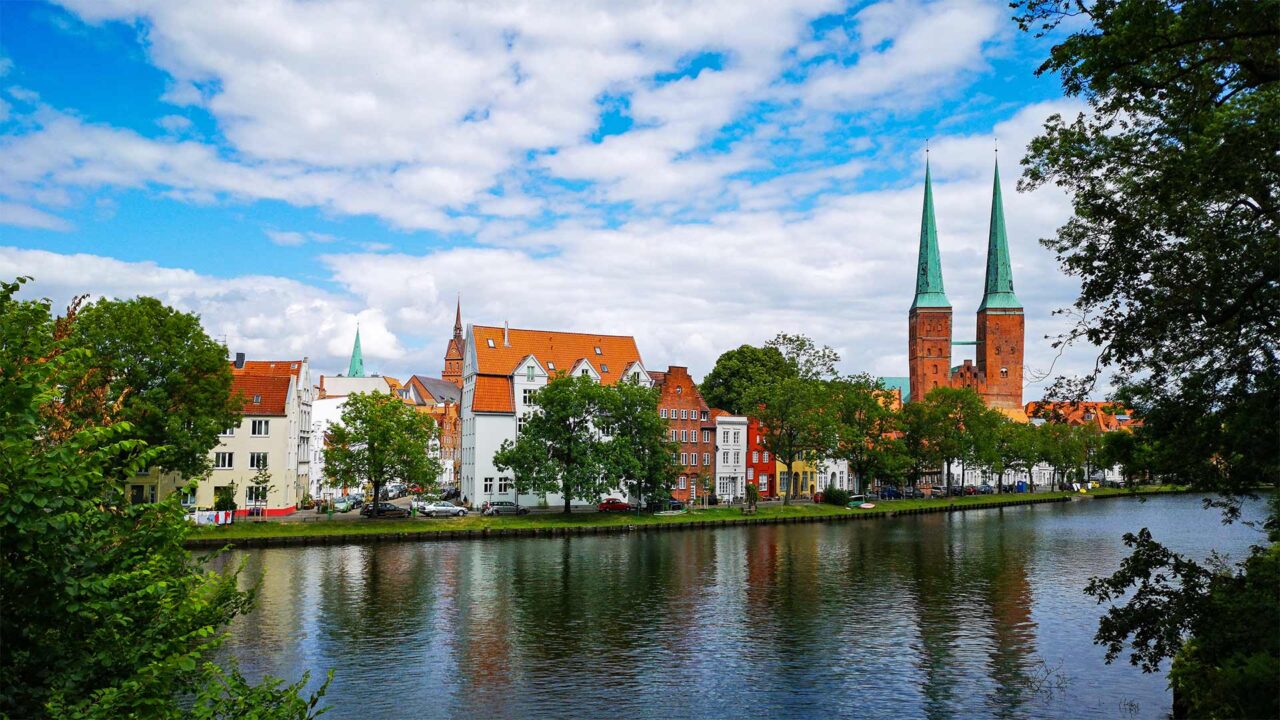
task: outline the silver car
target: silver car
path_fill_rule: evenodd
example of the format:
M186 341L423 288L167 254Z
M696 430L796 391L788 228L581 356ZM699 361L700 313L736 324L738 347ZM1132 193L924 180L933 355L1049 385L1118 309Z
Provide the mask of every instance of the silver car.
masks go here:
M414 509L419 513L425 516L432 517L461 517L467 515L467 509L453 504L447 501L439 501L427 502L415 501L413 505Z

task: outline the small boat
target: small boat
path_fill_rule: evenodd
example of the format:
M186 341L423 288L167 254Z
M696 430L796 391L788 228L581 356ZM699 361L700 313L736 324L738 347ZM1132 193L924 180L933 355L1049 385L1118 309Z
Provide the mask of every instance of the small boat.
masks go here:
M865 502L857 506L861 509L873 509L877 506L874 503Z

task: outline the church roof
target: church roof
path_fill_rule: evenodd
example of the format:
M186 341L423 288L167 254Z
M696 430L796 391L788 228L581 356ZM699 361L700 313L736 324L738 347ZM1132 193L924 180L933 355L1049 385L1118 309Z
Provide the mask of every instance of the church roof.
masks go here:
M357 325L357 331L355 337L353 348L348 370L347 377L352 378L364 377L365 372L360 337L359 327Z
M919 252L916 281L916 294L911 307L951 307L944 290L931 185L931 174L927 161Z
M992 309L1019 309L1023 307L1014 294L1012 272L1003 208L999 173L997 162L994 178L984 294L979 310Z

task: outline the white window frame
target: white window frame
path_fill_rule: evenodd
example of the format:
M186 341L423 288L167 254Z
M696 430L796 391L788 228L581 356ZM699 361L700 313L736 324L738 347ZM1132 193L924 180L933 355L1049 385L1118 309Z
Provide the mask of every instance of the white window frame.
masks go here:
M249 468L255 470L269 467L268 453L256 451L249 453Z
M253 419L251 422L251 437L268 437L270 433L270 421L267 419Z
M217 451L214 456L214 469L219 470L228 470L234 468L234 453L229 451ZM225 457L225 465L220 461Z

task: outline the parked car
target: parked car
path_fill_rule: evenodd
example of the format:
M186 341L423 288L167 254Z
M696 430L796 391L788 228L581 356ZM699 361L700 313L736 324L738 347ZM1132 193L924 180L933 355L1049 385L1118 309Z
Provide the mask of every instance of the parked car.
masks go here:
M603 512L627 512L635 509L632 505L618 498L607 498L597 506L598 511Z
M1123 489L1126 487L1124 481L1114 480L1104 480L1102 483L1103 487L1113 489Z
M880 488L880 495L882 499L888 500L901 499L903 496L902 492L895 486L887 485Z
M669 497L665 503L661 500L650 500L646 507L649 512L670 511L682 510L685 506L683 502L673 497Z
M377 503L369 503L362 507L360 514L366 517L383 519L394 518L405 518L410 516L409 510L403 507L398 506L388 502L379 502Z
M985 483L977 487L977 492L984 495L991 494L995 494L995 487L989 484Z
M908 499L923 499L929 496L922 489L916 486L909 486L904 493L904 497Z
M467 515L467 510L450 502L441 500L432 502L420 501L414 501L413 505L415 510L421 514L430 517L461 517Z
M944 489L943 492L946 496L951 497L963 496L965 493L965 488L961 485L954 485L949 488Z
M334 512L345 513L350 511L358 506L358 499L351 496L341 496L335 498L331 501L333 505Z
M506 501L489 501L484 504L482 510L482 515L490 516L503 515L524 515L529 513L528 508L517 506L514 502Z
M461 496L460 490L457 488L451 488L442 493L441 499L446 500L452 500L460 498Z

